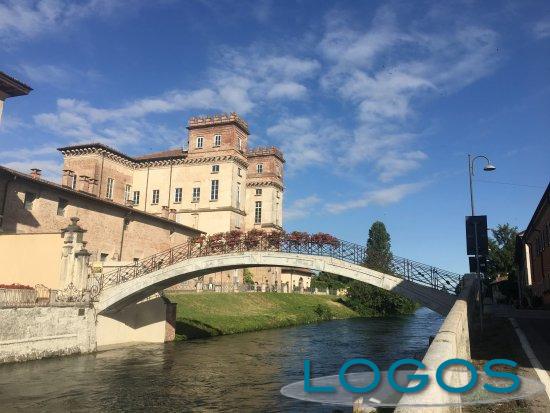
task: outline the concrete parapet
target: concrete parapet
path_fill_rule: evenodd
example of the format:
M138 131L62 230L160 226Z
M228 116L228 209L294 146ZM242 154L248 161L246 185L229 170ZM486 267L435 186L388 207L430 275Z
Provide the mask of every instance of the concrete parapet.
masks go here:
M402 397L395 412L404 413L414 412L441 413L456 412L461 410L459 406L430 407L426 406L421 408L406 406L410 404L435 404L456 403L460 402L460 396L456 394L450 394L436 385L435 372L439 365L449 359L459 358L467 360L471 359L470 350L469 327L476 314L475 308L479 302L478 289L478 281L475 274L465 274L462 283L462 289L456 301L444 321L422 361L428 371L418 372L430 375L430 385L424 391ZM464 376L457 371L448 370L444 377L447 383L457 386Z

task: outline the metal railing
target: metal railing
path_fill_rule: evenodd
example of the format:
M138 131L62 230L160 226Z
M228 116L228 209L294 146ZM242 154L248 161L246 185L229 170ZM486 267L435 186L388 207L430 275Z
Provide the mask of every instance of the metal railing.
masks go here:
M310 241L303 242L289 239L266 238L244 238L224 242L220 241L212 243L201 243L194 239L141 260L134 265L119 267L112 271L102 274L96 274L93 284L90 289L92 298L97 296L103 289L126 282L182 261L193 258L251 251L270 251L336 258L351 263L364 266L368 262L366 250L364 246L340 240L327 243L321 243ZM393 256L391 260L391 274L409 281L425 286L454 294L462 276L445 270L404 258Z

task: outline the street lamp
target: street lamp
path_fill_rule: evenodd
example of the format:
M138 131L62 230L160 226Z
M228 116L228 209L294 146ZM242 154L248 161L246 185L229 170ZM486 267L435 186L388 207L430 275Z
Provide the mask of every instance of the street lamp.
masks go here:
M496 168L485 155L480 155L472 157L472 155L468 153L468 160L469 164L468 168L469 172L470 197L471 205L471 212L472 218L475 214L474 208L473 189L474 163L477 159L482 158L486 160L486 164L484 167L484 171L490 172L495 170ZM480 271L479 260L477 225L474 221L475 256L476 268L476 272L478 279L479 285L480 307L479 306L480 314L480 328L483 333L483 289Z
M474 175L474 163L476 159L482 158L486 160L486 164L483 169L488 172L494 171L496 168L490 161L487 157L483 155L479 155L472 158L472 155L468 154L469 170L469 181L470 189L471 211L471 215L473 216L475 215L474 211L473 188L473 182L472 178Z

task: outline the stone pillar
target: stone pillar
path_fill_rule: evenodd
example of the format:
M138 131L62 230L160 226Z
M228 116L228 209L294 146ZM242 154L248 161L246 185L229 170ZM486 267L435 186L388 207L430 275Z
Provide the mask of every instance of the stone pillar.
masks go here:
M87 278L89 254L85 247L83 240L83 235L85 231L78 224L79 218L73 217L70 224L62 230L62 234L64 241L60 270L60 289L66 289L69 285L86 287L85 285ZM85 278L82 279L84 273L86 273Z
M85 247L87 242L82 241L82 247L79 251L75 252L75 267L73 275L73 283L76 289L81 290L86 290L87 288L89 272L89 260L91 253L88 252Z
M169 216L169 210L168 206L162 206L161 215L164 218L168 218Z
M170 209L169 211L168 218L175 221L176 219L176 209Z

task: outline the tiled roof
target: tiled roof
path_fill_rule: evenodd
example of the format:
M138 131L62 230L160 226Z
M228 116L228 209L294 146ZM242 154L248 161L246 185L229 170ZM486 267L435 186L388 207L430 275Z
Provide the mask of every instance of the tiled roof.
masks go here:
M170 158L183 157L187 157L187 151L185 151L181 148L174 148L176 149L171 149L163 151L156 152L135 157L136 161L145 160L150 160Z
M180 148L171 149L135 157L127 155L113 148L98 142L89 143L56 148L61 152L72 150L95 148L103 149L133 162L144 162L144 161L186 157L188 152Z
M27 95L33 89L29 86L12 77L1 71L0 72L0 90L6 93L12 97L15 96Z

